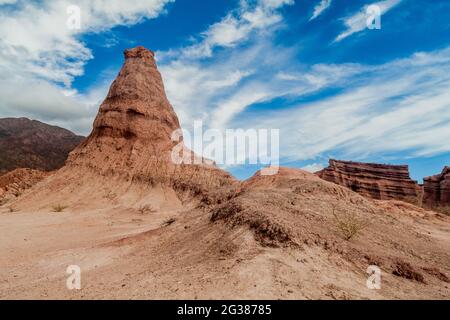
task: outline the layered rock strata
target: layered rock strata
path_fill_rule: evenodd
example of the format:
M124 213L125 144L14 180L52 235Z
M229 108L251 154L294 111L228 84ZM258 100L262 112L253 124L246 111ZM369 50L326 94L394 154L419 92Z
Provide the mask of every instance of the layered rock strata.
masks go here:
M420 188L416 182L410 178L408 165L392 165L365 163L346 161L341 161L330 159L328 167L317 173L323 179L346 187L365 196L380 200L388 200L392 199L401 200L413 203L419 203Z
M424 184L423 205L427 207L434 208L446 209L450 208L450 167L446 166L441 173L430 177L424 178Z

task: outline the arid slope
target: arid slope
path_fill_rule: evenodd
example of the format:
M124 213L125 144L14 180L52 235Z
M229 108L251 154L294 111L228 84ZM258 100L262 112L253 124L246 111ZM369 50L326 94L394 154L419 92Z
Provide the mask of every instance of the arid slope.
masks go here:
M151 51L139 47L125 51L125 63L100 109L91 134L70 156L66 166L26 191L18 198L0 207L0 298L69 299L338 299L448 299L450 295L450 217L403 202L367 199L349 189L323 180L315 175L296 169L282 168L274 176L264 176L259 173L247 181L239 182L225 172L212 165L177 165L171 161L171 151L176 143L171 140L171 133L179 127L177 118L165 95L162 80ZM66 268L72 265L81 267L81 290L68 290ZM381 290L367 289L367 269L372 264L382 269Z
M208 298L333 299L449 299L450 254L449 247L450 224L448 217L423 210L402 202L368 200L345 188L326 182L311 174L294 169L281 169L280 174L272 177L257 176L242 184L229 200L220 205L145 212L115 204L114 198L105 200L100 208L88 210L67 209L59 214L50 211L1 213L0 298L105 299ZM367 222L365 228L349 241L345 240L333 214L333 209L339 213L352 212L358 221ZM82 268L82 291L71 291L66 288L66 267L75 264ZM367 266L379 265L382 272L382 290L370 290L366 288Z

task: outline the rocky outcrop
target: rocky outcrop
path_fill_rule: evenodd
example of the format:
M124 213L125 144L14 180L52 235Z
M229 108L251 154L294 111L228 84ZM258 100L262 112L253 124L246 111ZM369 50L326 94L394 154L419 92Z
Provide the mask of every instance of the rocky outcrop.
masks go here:
M62 167L69 154L84 138L62 128L46 124L38 121L25 118L4 118L0 120L0 174L19 168L29 168L47 171L51 171Z
M381 200L388 200L392 199L401 200L417 204L419 201L420 188L417 183L410 178L408 165L392 165L352 162L348 161L340 161L331 159L327 168L317 173L323 179L346 187L365 196Z
M86 140L73 152L69 158L68 164L72 166L88 166L102 172L110 171L116 174L121 174L133 176L140 173L145 174L150 164L164 158L165 163L170 161L170 152L175 144L171 139L171 134L180 127L177 117L165 94L161 76L157 69L153 52L142 47L138 47L124 52L125 62L117 77L111 85L108 95L101 105L93 126L93 130Z
M43 208L51 206L55 201L55 194L66 205L73 207L88 205L101 207L107 205L108 199L113 198L117 205L131 206L150 205L157 208L179 207L182 203L191 202L212 203L223 196L214 194L238 182L232 176L210 163L194 162L198 157L184 146L178 119L166 96L161 75L157 68L153 52L143 47L138 47L124 51L125 61L100 108L94 122L91 134L70 154L65 166L57 172L35 191L19 200L21 206ZM181 164L174 160L174 153L185 159L192 159ZM172 139L175 135L179 136L177 140Z
M202 163L193 165L194 160L197 156L183 146L184 154L178 154L191 159L191 164L178 164L173 161L173 149L182 143L182 137L175 142L172 138L175 131L181 136L179 120L166 96L164 86L161 75L157 68L153 52L141 46L124 51L125 62L117 77L111 86L108 94L101 106L94 122L92 134L69 156L68 167L89 167L102 174L112 174L121 176L128 180L146 181L153 185L162 184L178 189L192 189L197 194L199 188L222 185L236 181L229 174L209 164Z
M430 177L424 178L424 182L423 205L427 207L440 209L449 211L450 205L450 167L446 166L443 170L441 174L435 175Z

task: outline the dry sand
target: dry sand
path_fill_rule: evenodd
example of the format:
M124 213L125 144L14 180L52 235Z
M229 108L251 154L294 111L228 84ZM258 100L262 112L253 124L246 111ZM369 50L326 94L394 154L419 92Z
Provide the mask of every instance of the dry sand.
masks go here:
M115 196L116 190L102 190L90 199L91 205L75 206L65 194L68 206L63 212L53 212L51 206L32 212L25 209L11 213L6 205L0 208L0 298L7 299L321 299L450 299L450 284L444 275L450 275L450 218L402 202L376 201L366 199L351 191L321 180L313 175L297 170L287 169L274 177L255 177L242 184L232 199L221 205L208 206L170 201L154 203L155 212L139 212L140 207L167 196L163 189L153 188L133 198ZM346 206L372 222L349 242L342 238L330 210L331 204ZM366 285L367 276L366 269L370 264L379 264L382 270L382 290L369 290ZM66 286L66 268L70 265L81 266L82 290L68 290ZM413 270L424 277L424 282L393 275L397 259L409 263ZM248 201L259 204L250 211L240 209L212 222L211 217L228 205L238 203L244 207ZM287 232L289 241L267 231L274 227ZM266 229L256 228L258 219L267 222ZM55 193L54 203L64 203ZM176 220L170 226L166 223L171 217ZM292 208L282 205L287 200Z

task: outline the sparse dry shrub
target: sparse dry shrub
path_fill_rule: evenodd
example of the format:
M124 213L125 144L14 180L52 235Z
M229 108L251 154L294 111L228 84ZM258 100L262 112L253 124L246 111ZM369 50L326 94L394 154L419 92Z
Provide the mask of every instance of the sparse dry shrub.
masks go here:
M433 276L434 276L440 280L447 283L450 283L450 279L445 273L441 272L438 268L434 267L426 267L422 269L424 270L424 271Z
M139 207L138 210L140 214L146 214L156 212L156 210L150 205L143 205Z
M52 207L52 211L58 213L62 212L67 208L69 207L64 205L58 204L57 205L53 205Z
M425 283L425 280L423 275L415 270L414 269L410 264L401 260L396 260L394 263L393 267L393 271L392 273L397 276L405 278L410 280L414 280L421 283Z
M356 213L351 211L347 209L339 209L333 205L332 212L334 218L335 224L339 231L341 233L345 240L349 241L361 232L365 228L367 227L368 223L361 220L357 217Z
M112 192L113 191L109 191L105 196L105 198L109 200L113 200L117 197L116 193Z
M376 255L370 254L365 254L364 258L366 259L368 264L370 265L374 265L380 267L383 265L383 259L380 257Z

